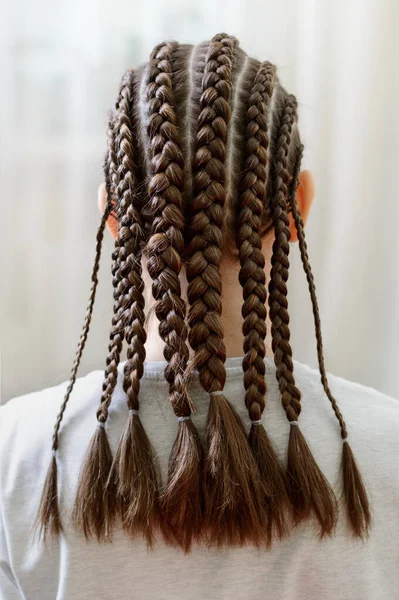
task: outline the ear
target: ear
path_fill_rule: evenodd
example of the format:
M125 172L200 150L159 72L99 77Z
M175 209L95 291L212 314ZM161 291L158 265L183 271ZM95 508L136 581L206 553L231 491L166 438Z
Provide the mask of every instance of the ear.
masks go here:
M313 201L315 192L314 180L312 172L306 169L299 174L299 183L296 194L296 199L299 210L305 227L307 222ZM298 241L297 233L295 223L292 214L289 214L290 241L294 243Z
M103 215L107 201L107 195L105 185L103 182L98 189L98 207L101 215ZM110 215L107 221L107 228L113 239L116 239L118 232L118 223L116 219L111 215Z

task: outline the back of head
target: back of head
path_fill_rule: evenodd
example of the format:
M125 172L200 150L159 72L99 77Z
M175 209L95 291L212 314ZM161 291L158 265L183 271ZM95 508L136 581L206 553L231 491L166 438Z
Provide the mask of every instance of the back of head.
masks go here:
M57 505L57 448L61 422L74 382L91 321L104 226L109 217L119 222L113 257L114 306L101 400L97 413L98 424L83 464L73 514L76 529L101 540L109 539L118 513L129 536L145 536L150 545L158 528L167 542L188 551L193 541L213 544L270 546L273 540L287 534L291 525L315 517L322 536L332 534L337 520L337 502L333 491L317 465L297 423L301 412L301 394L295 383L290 337L287 292L290 244L289 213L294 219L313 306L321 379L339 424L343 443L342 467L348 523L355 536L366 535L370 517L366 491L348 442L345 423L329 388L324 367L319 311L296 194L303 149L299 136L296 99L281 86L274 65L248 57L232 36L221 34L198 46L164 42L154 49L147 64L124 74L114 109L110 114L107 151L104 169L108 203L99 229L89 306L68 390L55 427L52 459L38 516L39 529L44 535L60 533L62 527ZM140 380L144 371L146 341L142 265L145 254L166 362L165 377L169 385L170 401L178 421L177 436L171 452L167 482L162 487L152 448L139 417ZM242 290L244 399L251 422L249 435L224 393L226 352L223 333L221 259L226 253L236 254L240 263L239 280ZM290 427L287 467L282 467L261 420L267 394L264 364L267 302L271 321L272 346L281 398ZM128 348L123 381L130 413L115 456L111 455L105 427L123 345ZM210 396L206 444L201 440L190 417L194 407L189 394L189 380L192 369L198 370L202 388ZM262 240L269 230L274 231L269 290L267 294ZM182 297L181 278L183 270L188 283L187 302ZM189 362L189 345L194 357Z

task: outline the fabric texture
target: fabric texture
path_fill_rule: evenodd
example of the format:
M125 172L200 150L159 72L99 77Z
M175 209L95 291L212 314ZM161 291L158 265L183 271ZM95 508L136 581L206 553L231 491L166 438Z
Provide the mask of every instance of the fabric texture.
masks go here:
M46 547L33 542L30 534L51 454L51 438L54 424L67 384L16 398L0 409L0 600L56 600L99 599L225 600L338 600L390 600L398 597L399 581L399 473L396 465L399 452L399 401L371 389L331 375L330 383L348 425L350 443L357 457L370 494L373 510L373 525L368 542L354 541L347 532L343 510L335 536L321 542L312 523L303 524L269 551L259 551L249 547L217 550L195 545L190 555L166 546L159 538L155 550L149 552L144 541L130 541L118 530L111 545L88 542L74 533L68 521L82 459L96 424L95 414L101 392L103 372L95 371L78 380L64 416L60 435L59 464L60 506L66 534ZM297 384L302 393L301 428L321 468L340 496L340 462L342 445L339 428L319 380L319 372L294 361ZM167 386L162 375L164 363L147 363L141 391L141 418L158 456L165 478L168 456L176 433L177 421L168 402ZM283 460L286 452L289 426L281 404L272 359L266 359L268 391L263 421ZM226 396L239 412L249 429L249 420L244 404L241 357L227 360ZM122 364L106 427L114 452L128 412L122 382ZM200 434L204 436L209 396L202 391L195 372L191 388L197 412L192 416Z

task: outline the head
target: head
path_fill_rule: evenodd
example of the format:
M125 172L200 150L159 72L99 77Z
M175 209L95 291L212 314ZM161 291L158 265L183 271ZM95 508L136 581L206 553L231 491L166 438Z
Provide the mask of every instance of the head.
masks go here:
M303 149L299 134L297 100L282 87L274 65L248 57L234 38L223 33L198 46L163 43L154 49L146 66L125 73L109 122L104 184L98 196L102 215L89 309L76 363L80 360L91 317L102 235L106 223L115 241L113 256L114 307L102 394L97 414L99 425L91 441L78 488L73 520L78 529L102 539L109 536L118 509L127 532L144 534L151 543L154 529L159 525L167 541L188 550L194 539L218 544L270 544L274 535L285 535L287 511L295 523L314 516L319 523L321 535L333 533L338 506L333 491L319 469L298 426L302 398L295 382L290 336L287 291L290 244L298 240L311 294L323 385L337 417L345 446L347 439L346 427L325 377L317 301L303 231L315 193L311 172L300 172ZM151 448L139 418L139 391L148 345L144 311L151 291L161 341L170 398L178 423L166 485L160 487ZM268 321L278 383L290 428L287 468L282 467L261 421L267 395L264 362ZM123 343L128 348L123 381L130 415L115 458L111 456L105 429ZM223 392L226 375L224 364L227 354L243 356L244 399L251 422L249 435ZM190 419L194 408L188 391L191 370L197 369L203 390L210 396L206 447ZM356 515L347 515L360 536L368 526L366 495L350 484ZM227 349L224 329L228 320L241 323L241 336L229 335ZM59 427L69 391L55 429L53 451L57 451Z
M220 270L222 286L223 319L225 327L225 341L227 356L240 356L242 352L242 294L238 276L240 268L240 263L236 245L233 243L222 248L221 266ZM143 260L143 278L147 317L146 321L147 337L146 355L148 360L163 360L163 342L159 335L157 320L152 310L154 303L151 288L151 281L146 264L148 259L144 251ZM298 186L296 192L296 202L305 227L308 221L315 194L314 176L310 170L302 170L298 177ZM261 237L261 250L265 260L266 284L270 273L274 229L270 227ZM97 202L99 213L103 215L107 205L107 196L105 183L101 183L98 189ZM111 215L108 219L106 225L108 232L112 239L116 240L118 233L118 221ZM291 212L288 213L291 246L298 243L298 235L294 219ZM266 349L266 356L271 355L270 320L268 314L266 318L267 328L265 341ZM180 279L183 297L187 301L187 281L183 264ZM190 357L193 351L189 347Z

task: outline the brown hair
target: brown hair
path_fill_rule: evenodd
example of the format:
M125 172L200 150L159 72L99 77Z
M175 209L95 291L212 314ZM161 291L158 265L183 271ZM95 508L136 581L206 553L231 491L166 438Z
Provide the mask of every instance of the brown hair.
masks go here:
M157 45L145 67L125 73L109 123L108 148L104 169L108 202L99 228L88 310L71 377L54 431L52 456L36 523L44 538L62 531L57 498L57 450L61 421L75 381L92 314L104 226L111 212L119 221L113 256L114 309L97 426L82 466L72 517L76 529L99 540L110 540L117 515L129 536L143 536L151 547L156 531L161 531L166 542L189 551L194 541L215 545L241 545L270 546L274 538L286 536L290 526L312 517L318 522L321 536L334 533L339 506L332 488L318 466L299 427L301 395L295 381L290 335L287 293L290 243L289 212L294 218L303 265L307 277L314 316L321 381L339 424L343 443L342 466L344 499L349 526L355 537L367 536L371 518L367 493L348 441L346 424L329 387L324 364L319 310L296 193L303 150L299 135L296 99L280 85L274 65L247 57L233 37L223 33L196 47L169 42ZM164 342L165 372L171 404L178 421L176 438L171 451L166 485L162 488L155 455L139 417L140 380L144 371L146 341L142 269L142 252L147 254L160 336ZM223 252L234 241L240 261L239 281L243 295L243 373L245 401L251 423L250 434L224 394L226 352L223 338L220 264ZM262 420L266 397L265 352L267 301L272 325L271 332L277 381L290 428L287 467L282 466ZM128 348L122 384L127 397L128 417L114 458L111 453L105 428L124 342ZM197 369L201 386L210 396L206 442L204 446L190 417L194 407L188 392L191 370ZM262 238L269 229L274 231L269 289L267 294ZM182 297L179 275L185 263L189 308ZM187 339L195 354L190 363Z

